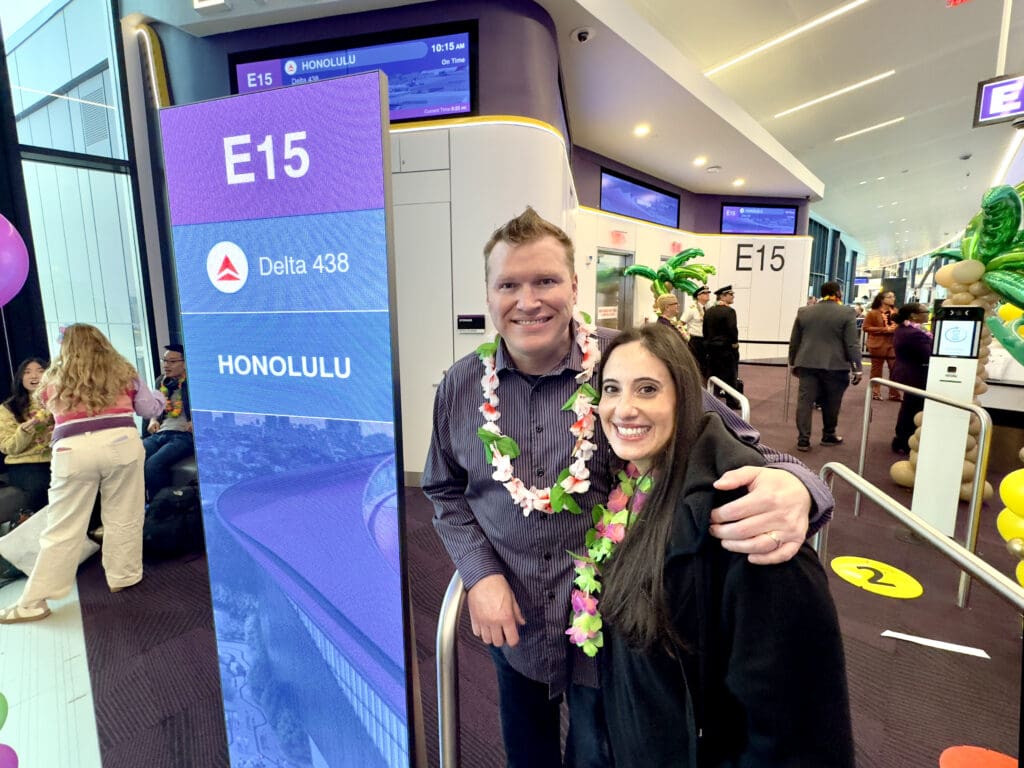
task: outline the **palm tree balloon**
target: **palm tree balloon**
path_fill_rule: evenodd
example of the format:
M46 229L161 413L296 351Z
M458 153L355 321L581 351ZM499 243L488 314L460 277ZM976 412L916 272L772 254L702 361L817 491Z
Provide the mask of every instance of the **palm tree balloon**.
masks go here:
M656 270L644 265L633 265L625 269L625 275L635 275L649 279L652 283L651 289L655 297L661 296L675 289L679 289L691 294L700 286L706 283L708 276L715 274L716 270L712 265L687 263L698 257L704 257L703 249L689 248L678 253L669 259Z

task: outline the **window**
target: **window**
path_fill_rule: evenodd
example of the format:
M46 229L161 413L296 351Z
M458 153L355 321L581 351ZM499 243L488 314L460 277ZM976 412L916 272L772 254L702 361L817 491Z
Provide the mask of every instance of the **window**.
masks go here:
M133 196L133 187L117 67L115 27L110 3L105 0L69 0L63 3L26 3L4 10L5 47L51 357L58 351L60 328L78 321L95 325L108 336L116 349L137 367L145 379L152 375L152 354Z

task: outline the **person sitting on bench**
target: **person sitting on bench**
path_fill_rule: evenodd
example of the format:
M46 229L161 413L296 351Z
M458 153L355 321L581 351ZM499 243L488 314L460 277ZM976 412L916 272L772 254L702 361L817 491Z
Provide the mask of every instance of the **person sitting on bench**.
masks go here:
M143 441L146 453L145 468L145 482L148 499L152 499L157 492L171 483L173 465L182 459L194 455L191 414L187 386L184 350L182 344L169 344L164 347L165 352L162 358L163 375L157 378L156 386L166 397L165 413L149 421L147 430L149 434Z

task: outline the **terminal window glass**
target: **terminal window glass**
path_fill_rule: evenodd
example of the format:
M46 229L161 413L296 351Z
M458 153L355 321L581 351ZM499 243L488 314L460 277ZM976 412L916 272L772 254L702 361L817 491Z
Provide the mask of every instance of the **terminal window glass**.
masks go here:
M36 260L51 356L58 352L61 328L76 322L92 323L108 336L116 349L138 368L145 379L152 376L152 356L133 195L117 64L114 20L110 3L105 0L28 1L0 5L0 12Z

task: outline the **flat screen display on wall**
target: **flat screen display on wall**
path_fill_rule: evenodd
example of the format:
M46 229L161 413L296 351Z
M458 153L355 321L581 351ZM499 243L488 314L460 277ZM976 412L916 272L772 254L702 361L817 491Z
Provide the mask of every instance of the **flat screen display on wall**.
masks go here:
M757 206L734 204L722 204L721 234L761 234L792 235L796 234L797 206L779 206L767 205Z
M603 169L601 179L601 210L619 214L674 228L678 228L680 199L678 195L659 190L639 182Z
M244 93L329 79L334 77L379 69L387 75L391 121L418 120L475 114L476 105L476 22L460 22L450 25L394 31L387 34L318 41L231 54L229 60L233 93Z

